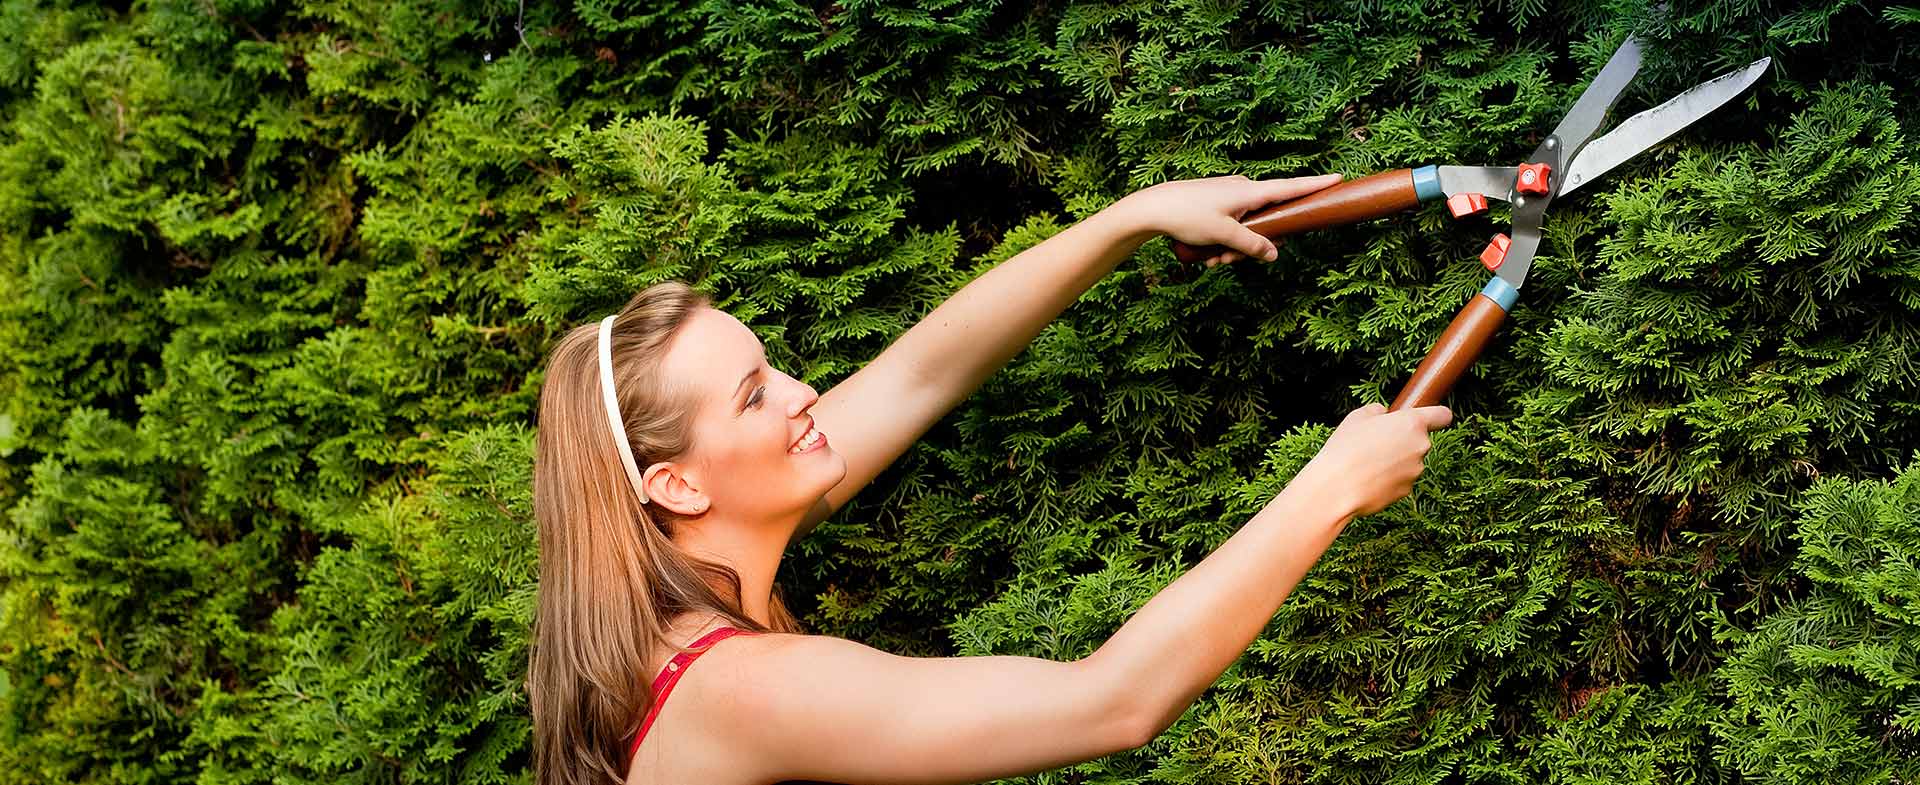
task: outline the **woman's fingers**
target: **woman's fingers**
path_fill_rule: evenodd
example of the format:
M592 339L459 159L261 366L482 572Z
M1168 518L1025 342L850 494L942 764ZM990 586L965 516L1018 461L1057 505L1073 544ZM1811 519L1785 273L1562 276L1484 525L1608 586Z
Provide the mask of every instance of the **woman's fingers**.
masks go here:
M1285 201L1318 191L1340 182L1343 176L1337 172L1322 175L1261 181L1249 181L1248 198L1237 206L1236 216L1243 217L1249 212L1271 204ZM1277 243L1246 227L1236 219L1230 240L1225 243L1234 253L1225 254L1221 262L1250 257L1272 262L1277 258Z
M1182 239L1195 235L1189 242L1204 244L1211 242L1224 246L1224 250L1203 260L1204 265L1209 268L1247 258L1255 258L1270 262L1278 259L1277 243L1245 226L1240 220L1247 214L1264 206L1300 197L1341 182L1341 174L1331 174L1258 181L1240 175L1206 178L1205 181L1226 187L1228 197L1235 200L1227 205L1232 216L1221 216L1216 228L1209 232L1197 226L1191 234L1177 230L1168 232Z
M1242 198L1233 205L1239 215L1273 204L1286 201L1303 196L1336 184L1342 179L1342 175L1336 173L1305 177L1286 178L1246 182Z
M1203 260L1204 265L1209 268L1219 265L1233 262L1248 258L1248 255L1236 250L1228 250ZM1268 240L1277 252L1277 246L1283 243L1284 239ZM1274 261L1274 258L1261 257L1255 257L1260 258L1263 263Z
M1208 258L1205 262L1206 267L1210 268L1219 265L1233 262L1245 257L1238 252L1229 250Z
M1277 258L1277 246L1266 237L1235 221L1231 233L1231 238L1226 244L1232 250L1244 255L1242 258L1251 257L1271 261Z
M1253 207L1294 199L1339 183L1343 176L1336 172L1322 175L1259 181L1257 190L1259 203Z

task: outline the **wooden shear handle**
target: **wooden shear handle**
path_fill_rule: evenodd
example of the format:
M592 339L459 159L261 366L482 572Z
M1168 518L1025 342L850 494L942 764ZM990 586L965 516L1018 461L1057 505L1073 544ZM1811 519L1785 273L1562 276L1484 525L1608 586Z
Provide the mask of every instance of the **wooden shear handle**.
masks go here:
M1400 392L1390 407L1390 411L1438 404L1448 393L1454 384L1475 361L1506 317L1506 309L1483 292L1473 296L1437 340L1435 345Z
M1398 169L1340 183L1298 198L1261 208L1242 217L1242 224L1270 239L1291 234L1371 220L1412 208L1421 202L1415 187L1412 169ZM1172 244L1174 253L1182 262L1196 263L1227 250L1226 246L1214 245L1197 247L1175 240Z

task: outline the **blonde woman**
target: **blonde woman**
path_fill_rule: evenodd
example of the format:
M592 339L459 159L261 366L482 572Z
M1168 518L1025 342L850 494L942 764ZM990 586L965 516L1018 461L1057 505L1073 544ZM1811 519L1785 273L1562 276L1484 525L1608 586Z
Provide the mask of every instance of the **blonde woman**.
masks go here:
M617 313L570 331L552 351L540 401L535 478L541 572L529 677L538 785L763 785L785 781L852 783L972 783L1048 770L1143 745L1171 724L1241 653L1346 523L1403 498L1422 469L1430 432L1449 423L1444 406L1389 413L1376 404L1352 411L1294 480L1216 551L1156 595L1092 655L1070 663L1015 656L911 658L800 630L772 584L786 545L840 507L1103 275L1154 235L1231 248L1207 264L1274 255L1274 245L1235 220L1251 209L1318 190L1339 180L1332 175L1269 181L1222 177L1166 183L1136 192L968 283L864 367L823 395L768 364L756 335L683 284L649 286Z

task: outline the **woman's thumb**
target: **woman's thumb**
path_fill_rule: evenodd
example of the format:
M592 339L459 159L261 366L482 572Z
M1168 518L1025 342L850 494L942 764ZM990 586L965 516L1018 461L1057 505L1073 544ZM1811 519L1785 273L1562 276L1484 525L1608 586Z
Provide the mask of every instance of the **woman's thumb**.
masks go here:
M1448 407L1441 405L1431 405L1413 408L1412 412L1420 419L1424 427L1429 431L1437 430L1448 426L1452 420L1452 413Z

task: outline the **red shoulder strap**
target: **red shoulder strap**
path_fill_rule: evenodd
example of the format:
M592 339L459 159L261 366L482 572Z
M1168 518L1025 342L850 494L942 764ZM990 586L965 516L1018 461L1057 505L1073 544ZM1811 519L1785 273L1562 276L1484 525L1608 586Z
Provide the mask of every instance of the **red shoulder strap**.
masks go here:
M690 645L694 651L676 653L663 668L654 681L652 706L635 736L627 756L627 763L631 766L632 760L647 732L655 720L672 689L690 664L714 644L737 634L753 634L728 626L723 626L708 633Z

